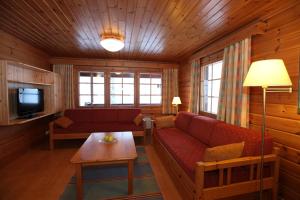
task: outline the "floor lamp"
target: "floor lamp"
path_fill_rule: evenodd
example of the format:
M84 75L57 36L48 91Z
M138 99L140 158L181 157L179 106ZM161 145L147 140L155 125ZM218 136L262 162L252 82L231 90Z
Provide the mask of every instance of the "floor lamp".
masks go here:
M289 76L285 66L283 60L279 59L271 59L267 60L263 60L257 61L252 63L244 81L243 86L246 87L253 87L257 86L262 88L263 96L263 105L262 122L261 141L262 139L261 146L261 153L260 174L260 200L262 200L263 196L263 175L264 153L264 140L265 132L266 110L266 93L277 92L292 92L292 83ZM290 86L288 87L277 87L279 86Z

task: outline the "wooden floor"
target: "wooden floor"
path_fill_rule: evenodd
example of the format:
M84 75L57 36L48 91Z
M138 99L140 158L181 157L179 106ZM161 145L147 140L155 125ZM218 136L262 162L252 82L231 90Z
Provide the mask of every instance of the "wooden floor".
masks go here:
M80 145L80 142L61 142L56 149L52 152L47 149L47 143L34 147L23 155L7 165L0 169L0 200L58 200L66 185L74 173L74 167L68 162ZM157 181L165 200L180 200L181 198L179 195L166 170L159 159L153 147L149 145L150 146L146 146L146 151Z

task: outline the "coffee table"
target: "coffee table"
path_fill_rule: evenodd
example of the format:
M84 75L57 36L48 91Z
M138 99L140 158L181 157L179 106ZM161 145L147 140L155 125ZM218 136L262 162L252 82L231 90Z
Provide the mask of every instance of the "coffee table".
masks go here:
M82 171L84 166L95 165L120 164L124 164L124 163L128 165L128 194L132 194L133 190L133 165L134 161L137 157L135 145L133 138L132 132L108 132L106 133L92 133L72 158L71 163L75 164L76 174L76 181L77 199L80 200L83 198L83 186ZM106 143L100 142L106 134L111 134L118 140L113 143Z

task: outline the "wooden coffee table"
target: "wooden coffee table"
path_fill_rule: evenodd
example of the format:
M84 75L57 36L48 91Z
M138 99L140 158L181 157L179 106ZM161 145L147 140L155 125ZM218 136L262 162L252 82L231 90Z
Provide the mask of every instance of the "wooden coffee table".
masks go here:
M128 166L128 194L132 194L133 190L133 165L134 161L137 157L135 145L133 138L132 132L110 132L108 133L92 133L72 158L71 163L75 164L76 172L76 179L77 199L79 200L83 199L83 187L82 170L84 166L93 165L120 164L124 164L125 162ZM118 141L114 143L105 143L101 142L102 138L107 134L112 134Z

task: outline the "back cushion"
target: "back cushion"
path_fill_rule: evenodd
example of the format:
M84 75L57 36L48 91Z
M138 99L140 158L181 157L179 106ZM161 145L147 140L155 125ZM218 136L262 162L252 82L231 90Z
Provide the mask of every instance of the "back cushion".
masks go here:
M118 109L118 121L121 122L131 122L133 123L134 118L139 114L141 113L141 109L133 108L131 109Z
M109 122L117 122L118 120L118 110L116 109L104 108L100 108L102 109L93 109L93 112L91 118L91 122Z
M189 128L189 134L190 134L201 141L202 143L209 144L211 134L214 128L219 121L215 119L203 116L195 116L191 121Z
M93 110L91 109L67 109L66 111L65 109L64 116L65 116L69 118L74 122L90 122L92 117L92 114Z
M211 147L228 144L241 142L244 141L245 143L243 154L243 156L250 156L259 155L261 142L261 134L250 129L240 127L224 123L217 123L217 124L212 133L210 139L209 144ZM272 140L270 136L266 135L265 140L265 146L264 150L265 150L264 154L270 154L272 151Z
M175 126L183 131L188 132L189 130L189 126L193 117L197 115L189 112L179 112L177 115L175 122Z

